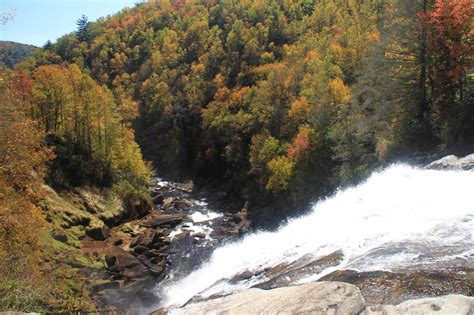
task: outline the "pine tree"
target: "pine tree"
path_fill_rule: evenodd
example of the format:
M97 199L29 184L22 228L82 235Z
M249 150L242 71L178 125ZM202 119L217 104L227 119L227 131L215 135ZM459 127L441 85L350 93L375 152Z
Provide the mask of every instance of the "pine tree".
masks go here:
M86 41L90 39L90 35L88 25L89 27L89 22L87 16L84 15L84 14L76 21L77 29L76 35L79 41Z

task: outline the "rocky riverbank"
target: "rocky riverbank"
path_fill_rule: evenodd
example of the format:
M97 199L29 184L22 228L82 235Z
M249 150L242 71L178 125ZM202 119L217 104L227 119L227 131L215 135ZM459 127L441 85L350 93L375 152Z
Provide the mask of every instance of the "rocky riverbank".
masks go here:
M89 275L94 282L93 288L94 298L100 310L126 310L132 312L157 303L159 297L155 288L161 281L168 280L189 271L193 265L205 258L222 240L235 238L243 234L250 227L244 211L234 213L211 211L204 193L195 192L192 182L172 183L154 177L149 188L153 205L142 208L142 212L135 218L111 228L99 227L92 232L82 241L83 252L89 257L103 257L106 267Z
M470 315L474 309L474 297L468 297L460 295L455 295L406 301L397 305L368 305L357 286L342 282L326 282L314 282L302 285L285 287L269 290L253 288L235 294L206 301L187 305L181 308L168 310L158 310L151 314L225 314L229 315L252 314L301 314L318 314L325 315L329 314L342 315L352 314L369 315L386 315L405 314Z

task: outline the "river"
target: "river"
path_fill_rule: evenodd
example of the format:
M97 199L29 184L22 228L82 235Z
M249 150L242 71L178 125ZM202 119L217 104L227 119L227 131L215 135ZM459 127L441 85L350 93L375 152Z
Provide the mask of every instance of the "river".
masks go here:
M156 307L180 306L196 296L203 298L237 292L269 281L273 270L279 266L304 266L335 253L341 254L329 264L320 264L319 268L304 269L286 274L285 284L298 284L317 280L339 270L354 270L360 273L374 271L402 272L458 266L472 271L474 264L474 205L473 201L474 171L449 171L429 170L397 164L373 174L364 182L359 185L338 191L334 195L314 204L311 211L306 215L288 220L274 232L260 231L251 233L240 239L227 243L216 243L212 241L212 231L208 230L203 239L209 240L196 251L190 251L188 257L177 257L183 262L162 282L154 290L160 301ZM208 223L219 217L218 213L207 209L194 216L213 216ZM199 251L206 252L202 256Z

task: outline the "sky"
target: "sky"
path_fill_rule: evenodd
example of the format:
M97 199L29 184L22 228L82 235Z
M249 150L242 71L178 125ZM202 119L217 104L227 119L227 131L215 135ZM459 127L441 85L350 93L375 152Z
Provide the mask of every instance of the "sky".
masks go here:
M53 42L61 36L76 30L76 21L84 14L88 17L90 21L95 20L100 17L109 15L117 12L126 7L132 7L138 2L142 2L142 0L0 0L0 14L11 9L15 9L13 20L8 22L5 26L0 26L0 40L6 40L35 45L42 46L49 40Z

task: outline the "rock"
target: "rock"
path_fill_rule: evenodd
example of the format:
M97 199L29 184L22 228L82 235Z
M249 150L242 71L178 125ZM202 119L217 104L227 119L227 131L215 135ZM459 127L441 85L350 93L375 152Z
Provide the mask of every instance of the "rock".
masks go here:
M228 296L214 299L203 303L191 304L185 307L179 309L173 310L173 314L259 314L295 314L299 313L316 314L358 314L366 308L365 301L357 287L346 283L332 282L314 282L298 286L284 287L272 290L250 289Z
M438 270L434 269L420 270L413 270L405 272L374 271L364 272L360 272L353 270L338 270L323 277L321 280L326 281L340 281L350 283L358 287L369 304L397 304L407 300L422 297L431 297L455 294L472 295L474 286L473 268L468 266L464 267L460 267Z
M426 169L441 170L474 170L474 153L469 155L462 158L459 158L453 155L450 155L442 158L431 163L425 167Z
M151 315L164 315L168 314L168 312L166 308L161 308L159 309L154 311L149 314Z
M127 278L136 279L145 278L150 275L147 268L142 264L142 262L133 255L125 251L120 248L115 246L111 246L108 251L105 258L108 268L109 272L115 273Z
M197 238L204 239L206 238L206 234L201 232L193 234L193 237Z
M155 215L148 218L141 223L141 227L142 226L155 229L156 228L161 225L170 224L168 225L174 226L182 222L184 217L181 215L170 215L158 214L160 215Z
M108 238L110 233L109 229L102 223L94 223L96 224L92 224L86 231L86 234L90 237L95 240L104 240Z
M259 273L256 274L256 273L249 270L247 270L245 271L240 273L234 276L230 279L229 278L229 283L234 284L236 284L241 281L250 279L251 278L255 276L259 275Z
M288 285L311 275L320 273L323 270L332 266L338 265L343 258L343 253L340 251L336 251L321 258L307 257L305 256L298 260L287 265L283 264L277 266L266 271L265 270L266 276L271 280L255 285L254 287L262 289L272 289Z
M178 189L185 192L190 193L193 191L194 186L193 181L189 180L183 183L178 183L174 186Z
M153 194L152 195L152 202L155 204L161 205L164 202L164 198L162 194L160 193L155 193Z
M189 211L193 204L190 200L184 199L180 199L175 202L175 208L178 208L180 210Z
M131 248L139 246L147 248L151 248L153 245L156 240L157 242L156 231L153 229L146 229L143 233L139 235L134 239L130 245Z
M118 239L113 242L113 244L117 246L119 246L123 244L123 239Z
M139 245L133 248L133 252L135 255L139 255L144 253L148 251L149 249L150 248L143 246Z
M149 214L153 212L153 205L152 200L138 196L133 196L128 199L128 208L129 210L128 215L128 219L133 220L138 218L142 218Z
M100 283L99 283L92 286L92 290L96 293L106 290L113 289L117 290L120 286L120 283L117 281L105 281Z
M366 315L416 315L420 314L447 315L451 315L455 314L460 315L469 315L474 314L474 297L468 297L461 295L449 295L447 296L406 301L396 306L390 305L370 306L361 314Z
M175 203L178 198L176 197L168 197L164 199L161 205L161 209L163 210L167 210L171 209L175 207Z
M52 236L54 239L63 243L66 243L68 240L68 238L66 234L62 231L58 230L54 230L53 232L52 230Z

